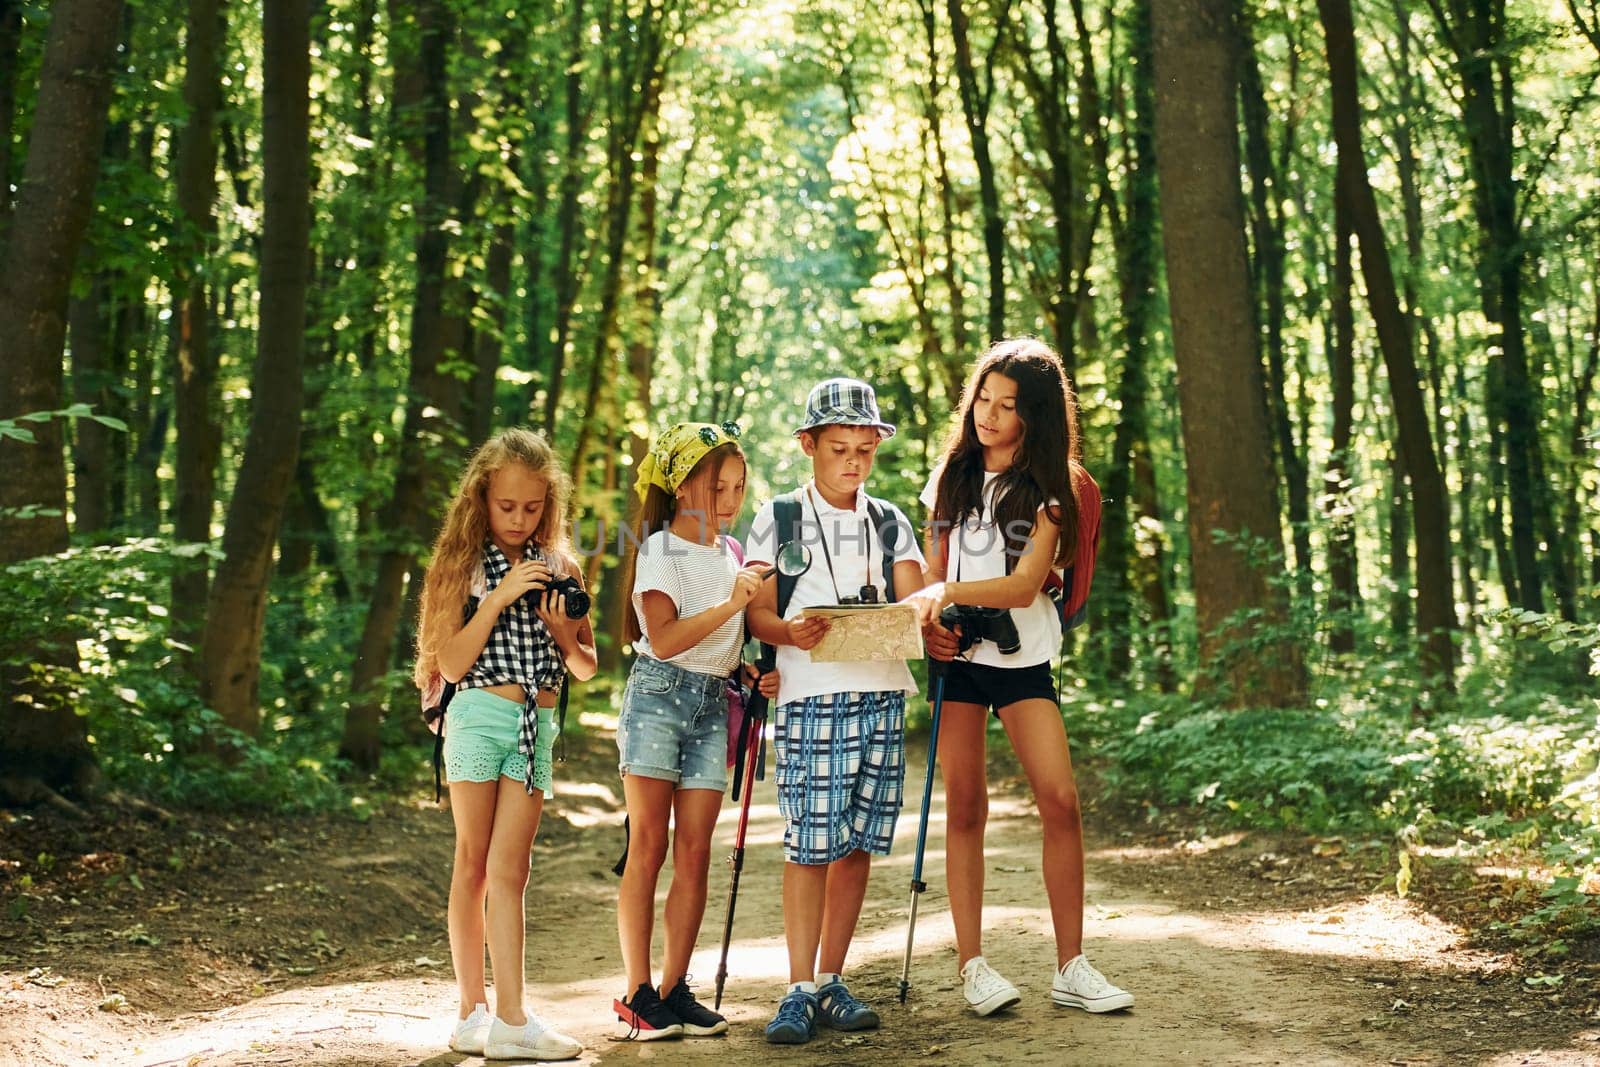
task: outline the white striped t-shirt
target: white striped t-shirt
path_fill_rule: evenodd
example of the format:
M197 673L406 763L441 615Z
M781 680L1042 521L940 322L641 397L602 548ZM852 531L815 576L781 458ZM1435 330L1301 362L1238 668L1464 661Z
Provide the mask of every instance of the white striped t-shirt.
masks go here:
M645 634L633 644L636 652L662 660L651 650L647 622L642 608L645 591L660 591L672 599L680 619L691 617L725 602L731 594L739 565L721 536L715 546L700 545L662 530L648 536L639 549L632 601ZM738 665L744 637L745 614L741 609L693 647L665 661L687 670L709 675L727 675Z

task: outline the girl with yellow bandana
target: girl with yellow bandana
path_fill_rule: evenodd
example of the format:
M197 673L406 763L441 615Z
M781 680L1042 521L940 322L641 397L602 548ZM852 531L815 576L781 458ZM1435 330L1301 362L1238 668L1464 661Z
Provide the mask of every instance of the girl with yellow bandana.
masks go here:
M743 505L746 468L736 423L678 423L661 434L639 467L635 488L642 503L634 553L624 579L631 596L625 631L637 655L627 683L617 732L619 762L631 833L618 899L618 929L629 994L613 1003L630 1036L641 1040L720 1034L728 1028L726 1019L697 1001L685 976L704 914L711 838L727 782L728 719L727 682L741 667L745 608L759 589L767 569L743 566L742 550L726 533ZM651 948L657 879L668 849L670 819L675 864L664 915L665 953L660 986L652 982ZM762 691L776 694L776 672L761 680Z

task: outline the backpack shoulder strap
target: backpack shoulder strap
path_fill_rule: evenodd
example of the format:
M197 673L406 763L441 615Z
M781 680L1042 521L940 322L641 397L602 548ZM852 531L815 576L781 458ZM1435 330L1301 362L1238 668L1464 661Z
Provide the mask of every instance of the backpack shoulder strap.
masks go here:
M780 549L784 545L797 539L800 533L801 509L798 492L777 496L773 502L773 519L775 530L775 548ZM791 600L799 577L780 574L776 577L776 614L782 619Z
M867 507L877 534L882 552L882 567L885 586L885 598L888 603L896 601L893 573L897 547L901 531L895 509L884 501L868 496Z

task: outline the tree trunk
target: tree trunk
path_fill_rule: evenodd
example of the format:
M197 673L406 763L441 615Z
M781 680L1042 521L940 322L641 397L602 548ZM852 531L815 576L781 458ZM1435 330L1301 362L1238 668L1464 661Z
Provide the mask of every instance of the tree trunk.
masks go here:
M258 350L252 389L252 415L241 467L228 510L221 561L210 590L203 643L201 696L230 727L254 735L260 724L258 685L267 591L278 527L295 472L299 444L310 230L310 130L309 126L310 0L274 0L263 8L263 215Z
M0 378L0 420L60 408L67 307L73 270L90 216L102 149L123 5L121 0L59 0L52 6L26 163L15 214L0 263ZM89 787L97 774L84 723L65 692L8 668L0 671L0 783L30 779L47 787ZM5 441L0 448L7 475L0 479L0 565L59 552L67 547L65 452L61 421L26 423L34 442ZM0 637L0 662L76 665L70 638L19 649L9 634ZM42 508L46 513L22 518L15 509Z
M1500 405L1503 417L1511 525L1511 552L1521 608L1543 611L1543 578L1539 564L1538 529L1554 527L1553 520L1539 513L1549 508L1548 496L1537 482L1541 469L1538 384L1530 370L1522 314L1522 276L1527 247L1521 234L1514 169L1516 115L1501 105L1501 90L1509 88L1509 71L1501 70L1506 84L1497 83L1496 65L1503 65L1509 47L1505 0L1451 1L1433 6L1442 34L1455 53L1461 78L1460 102L1474 189L1473 204L1480 230L1478 272L1483 313L1497 329L1504 384Z
M1317 0L1327 44L1339 178L1349 199L1352 223L1359 242L1363 280L1385 364L1399 439L1395 445L1403 458L1411 488L1417 559L1417 623L1423 673L1453 687L1454 650L1452 636L1457 626L1451 576L1447 498L1431 435L1404 312L1400 306L1378 209L1364 161L1354 39L1349 0Z
M1153 0L1152 14L1157 162L1184 447L1188 468L1187 494L1201 663L1213 665L1230 686L1226 697L1232 705L1293 705L1304 697L1305 673L1298 643L1284 635L1257 643L1231 628L1234 613L1253 612L1265 626L1281 626L1288 614L1286 590L1269 584L1264 567L1252 564L1243 544L1218 542L1213 533L1264 542L1269 551L1281 553L1282 533L1276 501L1244 242L1235 105L1232 7L1225 0Z
M12 184L12 147L16 114L16 83L21 36L21 0L0 0L0 259L4 258L5 243L12 212L11 188Z
M600 289L600 299L584 408L573 451L572 470L575 503L584 496L588 453L606 382L611 371L622 295L622 272L627 262L626 247L631 221L644 116L658 107L664 73L662 62L665 29L659 11L647 4L624 26L615 31L616 49L604 81L617 87L609 94L614 108L608 128L607 155L610 172L606 205L606 266Z
M184 95L187 118L178 137L174 171L179 228L174 240L176 348L174 402L177 430L176 482L173 512L174 534L179 541L210 542L215 501L215 476L221 440L215 388L217 361L210 334L207 269L216 233L214 210L217 162L216 121L221 102L220 74L225 18L220 0L189 0L186 25ZM205 555L175 562L172 583L171 625L175 636L198 647L207 595L208 567Z
M1352 243L1353 236L1349 200L1341 184L1335 183L1335 240L1332 294L1333 341L1329 353L1332 402L1332 443L1324 480L1323 500L1328 522L1329 609L1333 621L1329 638L1329 649L1337 654L1355 652L1355 635L1352 615L1360 604L1357 548L1351 473L1355 388Z
M1113 221L1123 338L1122 374L1118 386L1118 418L1106 478L1106 497L1100 568L1107 577L1107 595L1103 598L1108 678L1125 679L1133 664L1132 606L1135 502L1133 490L1135 453L1148 448L1148 372L1151 328L1156 314L1158 208L1154 143L1154 103L1149 0L1137 0L1128 17L1132 114L1123 113L1122 126L1129 131L1125 173L1127 182L1125 222ZM1109 167L1101 180L1110 181Z
M1287 503L1296 569L1304 580L1310 578L1312 565L1306 461L1296 441L1288 403L1284 342L1285 238L1281 221L1282 178L1275 170L1269 142L1269 118L1258 61L1251 17L1245 5L1236 8L1239 58L1239 86L1245 129L1246 158L1250 180L1250 224L1254 247L1253 274L1262 315L1261 329L1265 347L1268 412Z
M581 225L579 202L582 180L583 146L588 132L582 107L583 40L585 28L584 0L572 0L568 20L565 90L566 142L558 216L560 229L558 253L553 273L553 284L556 294L554 325L546 364L549 368L543 419L546 432L553 434L564 380L568 347L571 342L572 320L581 280L576 263L576 247ZM530 338L530 346L545 343L545 337ZM531 414L533 394L530 389L529 404Z
M407 577L434 524L431 513L442 465L437 445L454 433L441 413L458 409L453 389L438 372L445 346L447 324L442 301L448 256L449 194L451 151L447 73L448 42L453 35L445 3L435 0L406 5L390 0L391 44L395 51L395 101L397 114L418 113L421 128L404 134L425 167L422 191L415 207L417 287L411 324L407 406L395 490L380 514L379 527L394 537L381 553L352 673L352 701L346 717L339 753L361 771L372 771L378 764L383 695L376 684L388 670ZM404 24L414 19L414 31Z
M959 275L959 258L954 250L956 227L953 188L942 133L942 112L938 104L943 82L939 73L939 56L935 0L917 0L923 19L925 49L928 68L928 80L924 93L924 117L934 149L939 198L942 245L940 276L945 286L949 303L952 345L940 361L943 383L952 409L956 406L964 385L964 374L969 355L969 331L966 319L963 283Z
M993 90L993 51L986 61L987 86L980 94L969 38L967 16L960 0L947 0L954 50L954 61L962 104L979 178L984 240L988 265L988 342L992 343L1006 336L1005 319L1005 257L1004 218L1001 212L996 175L990 151L987 121ZM1009 0L996 5L995 16L997 25L1009 18Z
M99 415L109 415L112 380L110 369L111 324L107 315L113 311L106 277L90 268L87 292L70 300L68 312L73 400L90 406ZM73 457L73 507L74 531L98 539L111 524L110 478L112 474L112 429L93 419L80 419L74 428Z

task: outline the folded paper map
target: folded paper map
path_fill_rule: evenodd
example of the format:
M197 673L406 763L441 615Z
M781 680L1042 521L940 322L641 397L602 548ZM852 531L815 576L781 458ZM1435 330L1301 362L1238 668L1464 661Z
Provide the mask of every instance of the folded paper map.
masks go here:
M830 628L818 645L809 650L813 662L849 662L918 659L924 655L921 632L915 607L907 604L880 604L876 605L836 605L807 607L801 618L824 617L830 621Z

